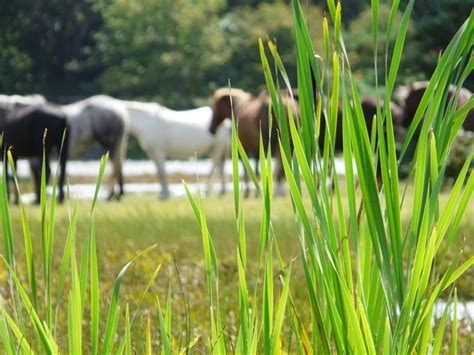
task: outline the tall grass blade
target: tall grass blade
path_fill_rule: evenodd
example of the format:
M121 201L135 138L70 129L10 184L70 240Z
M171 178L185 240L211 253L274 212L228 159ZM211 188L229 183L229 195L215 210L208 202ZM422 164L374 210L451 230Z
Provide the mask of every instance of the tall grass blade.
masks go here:
M161 308L159 299L157 299L158 314L159 318L161 334L162 348L162 352L167 355L171 353L171 349L168 337L169 337L169 335L166 331L166 326L165 322Z
M15 169L15 164L10 150L6 153L8 154L8 158L12 172L16 189L19 196L19 202L21 213L21 217L24 237L25 251L27 263L28 275L30 283L30 286L33 298L33 304L35 311L38 311L38 299L36 281L36 275L33 252L33 247L30 229L26 212L20 193L19 185Z
M114 286L112 297L110 302L106 325L102 351L102 354L109 354L113 352L113 348L114 340L118 324L119 310L119 305L118 303L120 288L121 285L126 272L131 265L139 258L145 255L156 247L156 245L152 245L139 253L121 269L116 279Z
M91 233L90 254L91 255L90 270L91 281L90 286L90 302L91 324L91 331L92 351L93 355L97 354L99 350L99 325L100 317L99 284L99 273L97 259L96 242L95 227L95 223L96 222L92 221ZM127 311L128 313L128 306Z

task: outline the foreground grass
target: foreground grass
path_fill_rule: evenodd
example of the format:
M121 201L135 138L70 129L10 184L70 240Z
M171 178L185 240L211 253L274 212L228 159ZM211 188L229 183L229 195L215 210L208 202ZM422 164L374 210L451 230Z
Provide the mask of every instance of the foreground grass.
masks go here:
M165 300L170 284L173 291L172 299L173 323L181 330L185 329L185 311L188 305L192 335L200 338L193 351L204 350L209 327L206 280L200 231L188 202L185 198L174 198L167 201L160 201L152 194L139 196L128 195L120 202L98 202L96 213L96 230L101 293L103 299L109 298L117 275L122 267L136 255L136 251L157 243L158 247L143 258L138 260L125 277L120 302L123 312L128 302L132 313L138 306L140 297L157 264L162 265L159 276L145 297L140 318L132 330L133 338L144 340L143 327L148 315L152 320L152 326L158 327L156 316L156 295ZM209 228L213 236L220 267L221 296L226 336L236 336L239 322L239 305L235 297L238 291L238 272L235 260L238 238L236 232L232 197L228 194L225 198L211 197L206 199L205 208ZM300 261L296 225L289 198L274 199L272 219L275 234L284 260L293 260L291 280L294 302L301 307L308 307L306 291L300 286L304 285L304 276ZM261 202L258 198L243 200L246 222L249 277L249 284L253 284L255 277L253 271L257 268ZM474 215L474 205L470 204L462 221L456 240L445 256L437 258L435 266L445 270L455 255L463 253L463 260L474 253L474 224L472 219ZM57 236L53 259L55 270L59 269L65 239L69 223L69 209L67 205L57 207L56 229ZM23 250L21 216L19 208L12 207L11 216L17 261L20 278L27 282L26 263ZM457 283L459 298L466 300L474 300L474 273L471 267ZM77 230L78 250L82 249L82 240L86 232L90 201L79 201ZM27 210L34 243L40 249L41 216L39 207L28 205ZM473 322L464 320L460 325L460 349L468 349L473 340L468 328ZM67 318L59 319L60 328L59 338L63 346L67 347ZM7 273L3 265L0 271L0 281L4 298L8 300ZM109 306L107 302L102 302L100 313L105 315ZM404 226L410 215L410 211L404 210L402 215ZM412 187L407 190L407 200L412 198ZM441 195L441 205L446 200L448 191ZM37 266L40 267L40 252L35 256ZM136 341L137 351L141 352L140 341ZM0 245L0 254L4 254L4 245ZM172 335L177 339L184 334L177 333ZM228 343L235 343L236 338L230 338ZM289 323L284 330L289 333ZM159 345L156 337L154 347Z

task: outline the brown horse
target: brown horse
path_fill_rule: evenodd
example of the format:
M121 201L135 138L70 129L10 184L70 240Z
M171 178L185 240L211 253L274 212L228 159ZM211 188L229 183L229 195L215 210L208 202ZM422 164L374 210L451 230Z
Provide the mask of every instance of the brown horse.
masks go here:
M373 120L377 113L377 98L374 96L366 96L361 98L361 106L369 137L370 139L372 131ZM400 107L394 103L390 101L390 109L393 123L394 137L396 142L402 142L404 138L404 131L401 127L402 117L402 111ZM337 115L337 123L335 135L334 149L336 153L343 151L343 118L342 111L343 113L342 103L339 103ZM318 143L321 150L324 150L326 123L326 119L321 116L319 139ZM381 182L381 176L380 163L377 169L377 179ZM383 111L384 102L381 98L379 104ZM315 106L317 106L317 98L315 95ZM384 126L384 131L386 134L386 123Z
M373 119L377 112L377 98L374 96L366 96L361 98L361 106L363 113L369 136L370 137L372 131ZM396 141L402 139L403 135L400 129L402 120L402 111L400 107L394 103L390 101L390 108L394 130L395 137ZM336 152L341 152L343 148L343 139L342 104L340 103L338 108L337 119L337 123L334 146ZM326 121L324 117L321 116L319 142L320 149L324 148L325 133L326 127ZM384 101L381 98L379 104L383 110ZM315 106L317 103L317 98L315 98Z
M215 91L212 97L213 117L211 123L210 131L214 133L219 125L226 119L231 118L232 112L236 120L238 136L247 155L256 160L256 172L258 170L260 130L262 133L263 146L266 151L269 147L273 156L277 157L278 164L276 168L276 175L277 183L275 193L280 193L281 183L284 177L284 175L278 143L278 127L274 118L270 132L269 115L269 111L271 104L271 99L266 91L262 92L258 97L256 97L240 89L233 89L223 88ZM290 103L291 100L284 97L283 102L286 113L289 107L295 119L298 115L299 109L297 103ZM245 196L249 196L249 184L247 171L245 174ZM272 117L276 117L274 111Z
M367 127L369 136L371 135L373 123L373 119L377 112L377 101L376 97L372 96L367 96L362 98L361 99L361 103L362 109ZM402 109L398 105L393 102L390 102L390 108L395 138L396 141L400 141L404 138L401 130L403 117ZM381 98L379 104L383 111L384 102Z
M416 112L429 83L426 80L421 82L415 82L397 89L397 95L403 104L403 119L402 123L404 127L409 127L413 120ZM459 100L457 104L458 109L467 103L473 94L469 90L462 88L459 94ZM474 109L471 109L468 113L466 118L463 124L463 128L468 131L474 131ZM456 86L450 85L448 93L448 102L456 90Z

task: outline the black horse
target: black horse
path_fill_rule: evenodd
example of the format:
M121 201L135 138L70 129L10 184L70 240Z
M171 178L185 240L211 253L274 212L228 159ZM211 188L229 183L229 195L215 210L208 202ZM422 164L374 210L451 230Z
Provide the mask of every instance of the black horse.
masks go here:
M0 132L3 133L2 156L2 160L5 149L10 149L15 166L18 158L21 157L32 159L35 163L31 165L35 185L36 199L37 204L40 200L41 172L41 164L44 146L46 169L46 181L48 181L51 173L49 162L51 151L56 149L58 153L61 151L59 159L60 165L59 188L59 201L62 202L64 198L64 185L66 169L66 163L68 156L68 139L66 115L60 109L53 107L44 105L31 107L19 110L16 114L9 118L0 122ZM5 158L4 165L4 172L7 173L7 163ZM61 146L65 129L64 143L61 150ZM16 194L16 202L18 202L18 194ZM9 179L7 177L7 192Z

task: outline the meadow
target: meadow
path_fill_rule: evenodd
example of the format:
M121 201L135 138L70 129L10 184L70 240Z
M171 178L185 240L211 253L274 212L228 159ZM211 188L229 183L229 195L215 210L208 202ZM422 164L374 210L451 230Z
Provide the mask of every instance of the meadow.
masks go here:
M209 325L206 279L201 232L187 198L173 198L167 201L159 201L154 194L141 195L127 195L120 201L98 201L95 217L100 288L101 299L110 299L116 278L122 267L140 251L157 243L156 248L145 257L136 261L124 277L120 298L121 312L124 313L125 305L129 304L131 313L140 309L136 324L132 331L135 352L145 353L145 337L143 330L149 317L152 332L159 332L159 320L156 313L156 296L165 301L170 288L172 290L171 307L173 311L173 335L176 339L185 338L186 320L188 316L192 336L198 340L190 352L201 353L206 350L206 339ZM230 343L235 343L239 324L238 273L235 256L239 241L235 220L232 193L223 197L213 196L203 199L209 228L212 234L220 268L220 281L224 286L221 291L223 322L228 325L224 332ZM272 222L274 233L284 261L292 264L291 287L293 291L293 301L301 310L310 307L306 296L304 274L299 254L298 231L289 196L273 200ZM249 277L248 284L253 284L257 267L260 237L262 200L256 196L242 201L245 212ZM474 251L474 222L474 204L471 203L466 211L453 245L435 260L435 268L443 272L456 255L461 254L463 263ZM56 242L53 259L54 269L58 271L64 249L73 201L56 207ZM18 273L22 282L28 282L20 207L11 207L11 214ZM79 200L77 220L77 250L82 249L83 239L87 231L91 201ZM474 300L474 271L471 267L456 283L460 302ZM459 353L468 353L474 341L472 334L473 320L465 317L459 323ZM40 250L41 208L30 204L27 210L35 250ZM67 337L63 330L67 328L67 318L63 315L58 322L59 342L63 348L67 348ZM0 279L4 299L8 299L8 272L2 264ZM162 265L158 276L145 295L142 297L146 285L158 265ZM402 223L406 225L411 217L411 210L405 209L402 214ZM441 208L448 197L450 186L446 186L440 198ZM101 302L100 314L106 314L109 306L108 302ZM413 199L413 186L408 186L407 200ZM155 350L161 345L159 338L155 337L152 345ZM35 264L41 265L41 253L35 253ZM290 337L291 327L286 326L283 333ZM26 179L21 185L27 190L31 185ZM444 350L449 349L451 339L447 338ZM176 181L183 176L173 176L170 181ZM5 255L3 243L0 247L0 254ZM191 182L196 178L185 176L186 181ZM293 343L288 352L297 351ZM308 315L303 314L306 323L310 322ZM343 191L345 205L348 198ZM305 205L309 206L310 202L306 198ZM103 318L101 328L106 326ZM66 286L71 282L68 276Z

